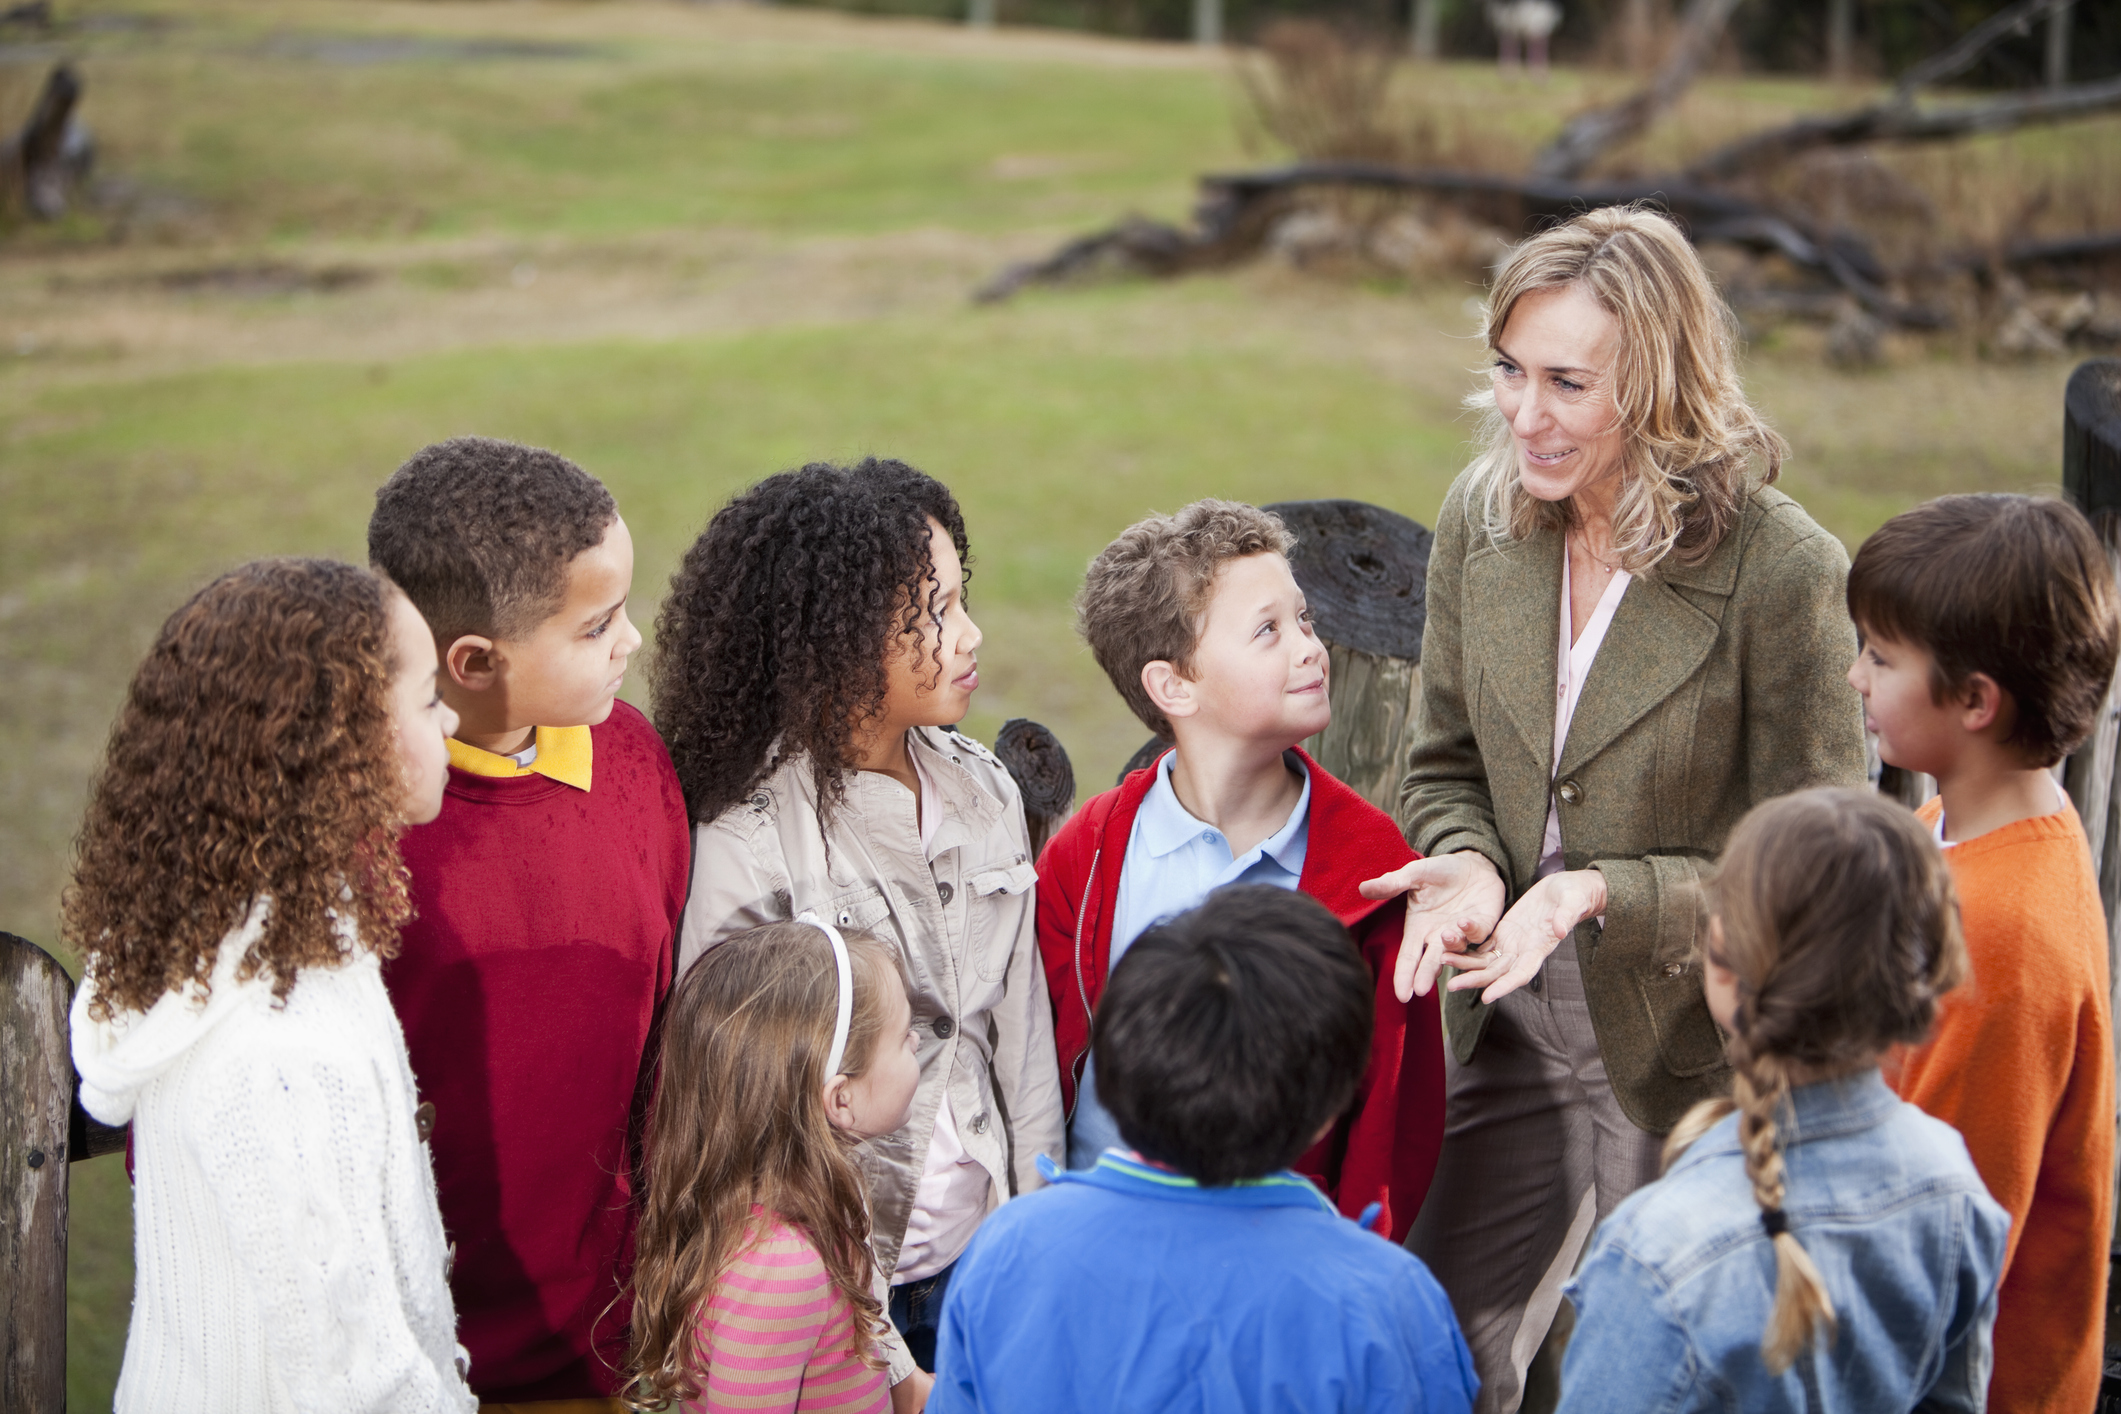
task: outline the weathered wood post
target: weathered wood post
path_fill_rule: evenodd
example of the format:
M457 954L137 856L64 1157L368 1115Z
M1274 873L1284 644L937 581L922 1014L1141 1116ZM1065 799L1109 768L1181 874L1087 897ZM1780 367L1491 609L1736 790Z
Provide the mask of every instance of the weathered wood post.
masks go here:
M12 1414L59 1414L65 1408L66 1304L69 1126L75 1083L67 1036L72 983L56 959L19 937L0 932L0 1305L5 1311L5 1343L0 1348L0 1409Z
M2065 496L2087 514L2117 573L2121 577L2121 359L2099 359L2080 364L2065 387L2063 481ZM2121 671L2117 671L2092 735L2065 763L2064 784L2083 821L2107 917L2110 979L2121 977L2121 863L2121 790L2116 790L2117 737L2121 737ZM2113 1294L2110 1290L2105 1355L2108 1372L2099 1408L2121 1407L2121 1391L2111 1373L2121 1349L2121 1330L2116 1327ZM2110 1284L2121 1274L2121 1233L2117 1233L2109 1254ZM2121 1181L2116 1184L2117 1200L2121 1200ZM2121 1004L2121 988L2113 996Z
M1426 565L1433 537L1424 526L1393 511L1353 500L1282 502L1262 507L1279 515L1299 540L1290 562L1328 652L1333 724L1303 745L1329 772L1389 814L1396 814L1398 789L1406 771L1410 723L1420 691L1420 653L1425 620ZM1122 768L1120 777L1153 761L1166 745L1152 737Z
M1066 819L1074 802L1075 780L1071 761L1056 736L1041 724L1022 718L1006 720L992 747L1021 791L1034 861L1042 852L1046 842Z
M1357 501L1325 500L1270 505L1299 540L1290 563L1330 656L1329 692L1333 708L1333 724L1304 744L1321 765L1381 809L1396 816L1399 789L1406 772L1410 724L1420 694L1420 658L1425 619L1426 566L1433 539L1429 529L1393 511Z

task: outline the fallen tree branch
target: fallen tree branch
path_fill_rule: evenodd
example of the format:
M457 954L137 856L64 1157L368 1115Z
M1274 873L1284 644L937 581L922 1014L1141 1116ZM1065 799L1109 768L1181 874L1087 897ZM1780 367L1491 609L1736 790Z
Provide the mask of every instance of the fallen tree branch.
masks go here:
M1640 134L1678 101L1713 54L1731 15L1743 0L1690 0L1671 54L1649 85L1620 103L1578 115L1566 124L1560 134L1534 158L1531 169L1534 176L1555 179L1577 178L1609 149Z
M1850 233L1814 233L1801 219L1730 192L1673 179L1573 181L1348 161L1295 164L1265 171L1203 175L1195 226L1191 231L1138 218L1069 243L1047 259L1009 267L974 295L981 303L1003 299L1029 283L1057 283L1111 262L1154 276L1230 263L1255 251L1286 204L1283 197L1306 188L1329 187L1447 195L1489 224L1520 231L1531 221L1562 219L1592 208L1643 203L1655 205L1674 217L1696 242L1720 240L1782 254L1794 264L1827 275L1877 317L1909 327L1937 328L1950 322L1942 312L1900 303L1883 286L1888 275L1868 245Z
M72 66L61 63L50 72L27 121L18 133L0 145L0 206L19 201L32 216L52 221L65 213L69 185L85 174L92 153L86 130L72 118L83 88Z
M1801 152L1822 147L1887 142L1907 144L1940 141L2040 124L2061 122L2121 108L2121 77L2095 83L2029 91L1975 103L1923 111L1889 102L1835 117L1810 119L1751 135L1698 160L1685 169L1684 177L1692 182L1722 180L1783 161Z
M2007 38L2028 33L2032 23L2059 8L2072 4L2074 0L2023 0L2019 4L2006 8L1976 26L1950 47L1908 69L1896 84L1892 101L1903 106L1911 102L1916 90L1954 76L1968 69L1995 44Z

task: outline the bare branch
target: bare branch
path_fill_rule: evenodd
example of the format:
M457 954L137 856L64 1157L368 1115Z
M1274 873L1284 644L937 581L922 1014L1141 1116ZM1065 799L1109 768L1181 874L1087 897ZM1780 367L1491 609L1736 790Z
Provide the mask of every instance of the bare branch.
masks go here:
M1531 171L1535 177L1561 179L1580 177L1601 154L1643 132L1681 97L1713 55L1729 19L1742 0L1690 0L1681 24L1679 39L1666 62L1648 86L1618 104L1577 115L1533 161Z
M1909 69L1897 82L1891 102L1902 105L1911 103L1915 89L1942 81L1968 69L1990 48L2005 38L2028 33L2032 22L2073 0L2022 0L2017 4L2000 11L1971 30L1952 46Z
M1924 111L1888 102L1837 117L1809 119L1747 136L1693 163L1684 172L1690 181L1715 181L1780 162L1813 148L1880 142L1913 143L1940 141L2074 119L2121 108L2121 77L2097 83L2028 91L1976 103Z

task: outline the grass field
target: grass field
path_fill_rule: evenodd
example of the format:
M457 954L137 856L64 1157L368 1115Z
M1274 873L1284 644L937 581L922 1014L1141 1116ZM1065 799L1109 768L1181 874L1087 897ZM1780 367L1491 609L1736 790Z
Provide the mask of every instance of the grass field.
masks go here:
M91 4L55 46L0 48L0 124L11 124L56 51L79 57L106 171L124 206L0 239L0 753L0 926L51 943L70 834L125 679L165 613L218 568L267 552L358 555L373 486L419 444L472 430L558 447L610 482L636 533L644 626L680 550L723 497L763 474L804 460L890 453L947 479L966 505L976 558L972 605L988 634L974 731L1026 714L1061 734L1087 793L1107 781L1142 736L1072 637L1066 603L1086 557L1132 517L1212 492L1258 500L1347 495L1429 520L1463 456L1474 286L1399 289L1328 283L1270 266L1173 285L1125 284L973 308L965 293L1000 264L1130 209L1181 215L1196 172L1246 161L1227 68L1189 49L721 5L492 3ZM1892 512L1945 489L2048 487L2056 480L2063 364L1980 365L1903 348L1889 367L1855 376L1828 370L1805 330L1767 337L1748 352L1748 384L1797 451L1783 483L1850 544ZM108 1408L130 1295L128 1191L115 1159L76 1167L69 1372L72 1408ZM1505 87L1475 68L1431 71L1424 80L1521 143L1613 80L1565 74L1547 91ZM1817 106L1831 97L1798 84L1730 82L1701 90L1702 123Z

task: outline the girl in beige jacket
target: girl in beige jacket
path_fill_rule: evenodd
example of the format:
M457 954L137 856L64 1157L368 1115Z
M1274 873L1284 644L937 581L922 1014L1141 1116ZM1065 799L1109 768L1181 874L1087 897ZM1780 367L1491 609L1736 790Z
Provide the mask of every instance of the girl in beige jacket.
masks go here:
M764 480L720 510L687 555L659 618L652 702L695 823L693 878L681 933L679 972L733 933L812 910L840 927L870 931L900 947L909 975L922 1081L905 1127L865 1144L878 1268L891 1275L893 1320L905 1340L887 1339L897 1405L919 1407L948 1273L986 1213L1011 1196L1040 1186L1036 1156L1061 1157L1063 1127L1051 1016L1034 936L1034 868L1019 791L996 758L956 729L978 684L979 631L964 606L966 536L960 511L945 486L899 462L870 459L848 469L818 463Z

